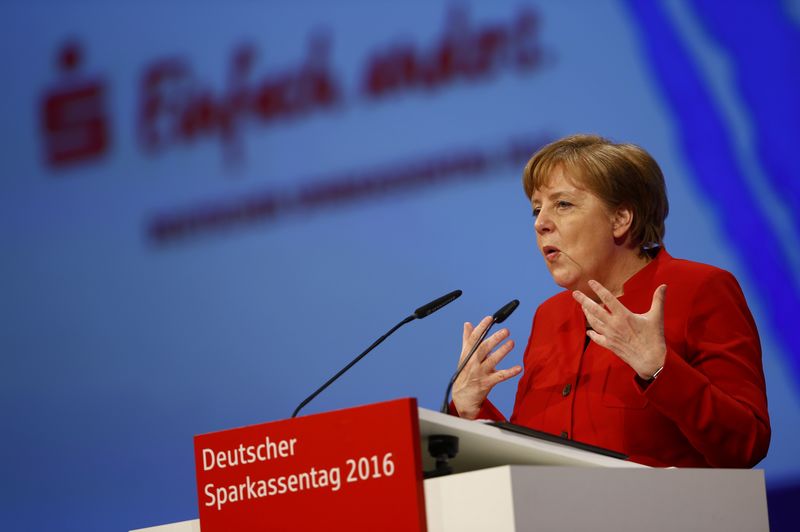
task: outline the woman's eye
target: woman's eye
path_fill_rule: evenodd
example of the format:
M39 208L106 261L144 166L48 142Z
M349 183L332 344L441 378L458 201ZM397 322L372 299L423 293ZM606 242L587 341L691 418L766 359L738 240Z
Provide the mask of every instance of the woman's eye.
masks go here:
M562 200L556 203L556 206L559 208L565 208L570 207L573 205L572 204L566 201Z
M539 213L540 213L541 209L540 207L535 207L532 212L532 215L534 218L538 217Z

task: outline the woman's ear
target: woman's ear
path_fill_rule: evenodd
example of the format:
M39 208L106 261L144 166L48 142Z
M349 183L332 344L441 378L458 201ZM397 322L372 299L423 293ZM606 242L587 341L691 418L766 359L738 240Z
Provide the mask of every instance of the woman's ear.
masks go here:
M633 220L633 213L631 209L627 207L620 207L612 214L612 228L613 234L616 239L620 239L625 236L632 226Z

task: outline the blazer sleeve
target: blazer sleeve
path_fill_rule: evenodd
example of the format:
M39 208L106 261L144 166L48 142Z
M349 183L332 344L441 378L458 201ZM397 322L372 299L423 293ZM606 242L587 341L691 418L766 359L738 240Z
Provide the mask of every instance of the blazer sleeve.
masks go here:
M668 348L663 370L644 392L651 404L675 423L693 446L715 467L753 467L767 454L771 433L758 332L741 289L733 275L723 270L715 270L704 281L693 296L685 331L687 349L683 356Z
M487 399L485 399L475 419L478 420L506 421L505 416ZM460 416L452 400L449 405L449 413L452 415L460 417Z

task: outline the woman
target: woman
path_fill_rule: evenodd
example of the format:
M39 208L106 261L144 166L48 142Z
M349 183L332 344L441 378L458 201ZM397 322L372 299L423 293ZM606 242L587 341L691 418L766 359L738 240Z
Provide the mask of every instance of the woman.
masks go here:
M524 169L523 184L534 213L537 245L556 284L567 289L544 302L536 311L524 359L525 373L520 380L511 422L625 453L631 460L655 466L751 467L765 457L771 437L758 332L739 285L731 274L715 267L672 258L663 247L664 221L669 210L663 176L656 162L641 148L628 144L616 144L597 136L577 135L554 142L538 151ZM503 419L502 415L486 398L492 387L521 373L521 366L497 371L496 366L514 346L506 328L488 337L454 385L453 412L465 418ZM490 321L487 317L476 327L464 324L462 358Z

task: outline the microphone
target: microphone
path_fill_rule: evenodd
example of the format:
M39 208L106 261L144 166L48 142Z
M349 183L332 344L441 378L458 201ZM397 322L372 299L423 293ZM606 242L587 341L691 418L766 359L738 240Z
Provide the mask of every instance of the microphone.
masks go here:
M455 290L424 305L415 310L413 316L417 319L421 319L439 310L462 295L462 290Z
M414 313L405 318L377 340L321 386L299 404L290 417L295 418L301 409L305 406L377 346L402 326L416 319L421 319L439 310L462 295L462 290L455 290L424 305L415 310Z
M492 319L490 323L472 347L467 355L459 366L457 370L450 380L446 390L442 406L440 411L445 414L449 412L449 397L455 381L463 370L479 346L483 341L494 324L501 323L507 319L519 305L519 301L514 299L502 307L492 315Z
M506 304L493 315L493 324L499 324L506 320L514 311L519 305L519 301L515 299Z

